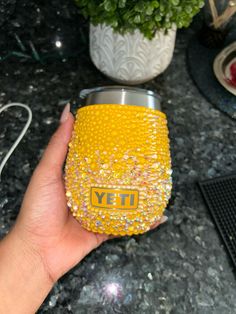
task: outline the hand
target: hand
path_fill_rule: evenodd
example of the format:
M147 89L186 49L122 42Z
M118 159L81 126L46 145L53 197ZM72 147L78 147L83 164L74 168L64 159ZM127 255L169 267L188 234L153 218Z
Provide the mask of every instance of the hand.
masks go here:
M12 263L13 267L17 269L17 262L22 265L22 273L36 272L33 276L38 277L34 281L37 285L41 284L40 278L45 277L44 283L47 288L43 289L42 296L35 301L35 307L29 307L34 309L38 307L55 282L64 274L74 266L92 250L108 239L108 235L96 234L88 231L81 227L67 208L62 168L66 157L68 144L71 136L74 121L73 116L69 111L69 105L67 105L62 115L60 126L53 136L39 164L35 170L31 179L24 198L20 212L15 225L9 235L4 239L0 253L1 259L1 251L8 265ZM152 228L166 221L165 215L161 221L156 223ZM10 283L14 286L14 279L10 279ZM16 269L14 277L19 276ZM8 254L10 249L12 253L12 257ZM41 270L37 276L37 269ZM28 291L29 295L33 288ZM0 268L0 277L1 275L1 266ZM1 280L0 282L0 291L1 289Z
M92 250L98 246L109 237L105 235L97 234L88 231L81 227L80 225L71 214L67 207L62 168L66 157L68 144L70 139L74 121L73 116L69 111L69 106L67 106L62 116L61 123L45 151L42 159L35 170L25 195L20 213L15 226L15 230L27 245L39 254L50 277L52 282L56 282L61 276L74 266Z

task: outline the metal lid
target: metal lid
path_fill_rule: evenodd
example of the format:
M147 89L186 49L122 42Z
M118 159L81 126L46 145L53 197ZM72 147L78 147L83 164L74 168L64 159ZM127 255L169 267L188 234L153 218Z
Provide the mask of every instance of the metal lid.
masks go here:
M80 92L80 98L84 100L85 105L104 104L118 104L127 105L144 106L144 107L161 111L160 96L153 92L152 91L139 88L124 86L103 86L105 87L100 87L89 89L85 89Z

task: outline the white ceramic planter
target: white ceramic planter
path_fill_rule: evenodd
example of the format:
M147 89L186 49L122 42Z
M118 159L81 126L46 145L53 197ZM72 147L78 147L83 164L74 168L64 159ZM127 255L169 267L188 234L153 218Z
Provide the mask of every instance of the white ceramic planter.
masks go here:
M133 85L145 82L152 79L164 71L171 61L175 44L176 30L175 26L166 34L162 31L158 31L153 39L148 41L137 29L133 34L129 33L122 35L113 31L111 27L101 24L95 26L91 24L90 27L90 56L95 66L103 73L112 79L120 83Z

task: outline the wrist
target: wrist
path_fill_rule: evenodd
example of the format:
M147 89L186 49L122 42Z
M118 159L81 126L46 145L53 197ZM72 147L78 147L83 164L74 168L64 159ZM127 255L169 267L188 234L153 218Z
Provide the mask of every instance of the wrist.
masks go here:
M40 254L26 243L14 227L11 232L0 242L0 301L0 313L16 313L34 313L39 307L46 297L53 285L53 283L44 265Z

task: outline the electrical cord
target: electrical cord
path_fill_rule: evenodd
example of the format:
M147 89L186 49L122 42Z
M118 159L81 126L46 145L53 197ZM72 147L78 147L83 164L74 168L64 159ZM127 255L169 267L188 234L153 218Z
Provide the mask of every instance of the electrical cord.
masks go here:
M10 103L0 108L0 114L7 109L11 107L21 107L28 111L28 119L25 125L20 134L14 143L5 156L0 164L0 182L1 180L1 176L3 169L7 162L10 157L26 133L31 123L32 119L32 113L31 109L27 105L20 103Z

